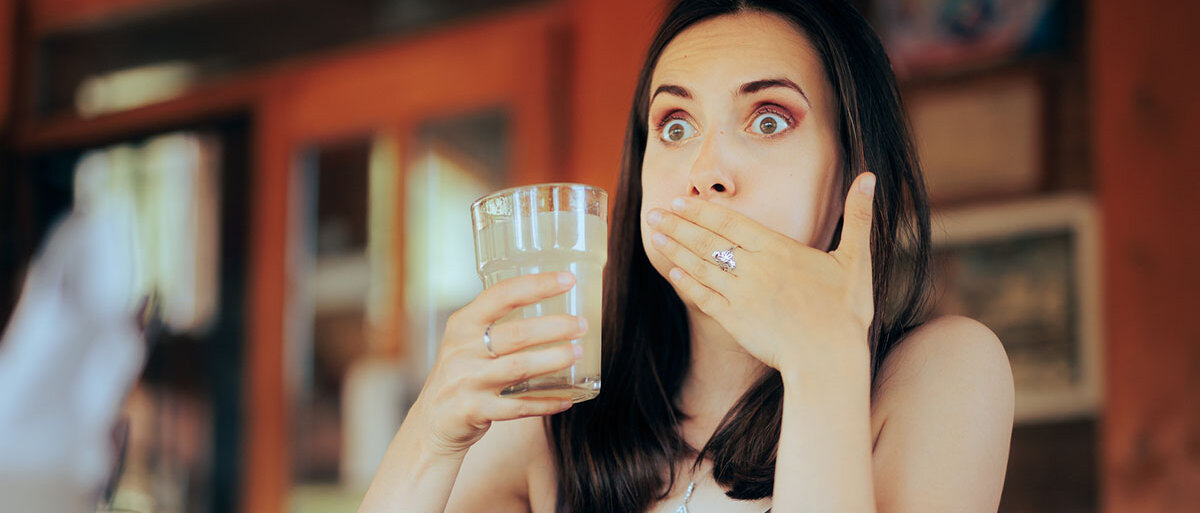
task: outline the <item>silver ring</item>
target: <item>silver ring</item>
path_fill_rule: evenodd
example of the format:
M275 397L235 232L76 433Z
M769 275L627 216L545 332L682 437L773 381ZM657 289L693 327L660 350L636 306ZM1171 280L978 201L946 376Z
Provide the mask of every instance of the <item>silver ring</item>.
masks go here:
M494 323L490 323L485 329L483 336L483 343L486 350L489 355L493 358L497 358L499 356L493 351L490 335L490 330Z
M716 263L724 272L731 272L738 267L734 258L733 250L741 246L736 245L727 249L715 251L711 254Z

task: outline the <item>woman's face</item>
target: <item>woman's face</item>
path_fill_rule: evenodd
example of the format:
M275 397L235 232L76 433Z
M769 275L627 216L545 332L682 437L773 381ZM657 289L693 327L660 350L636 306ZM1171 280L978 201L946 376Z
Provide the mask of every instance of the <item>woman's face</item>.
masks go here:
M835 101L819 57L804 35L787 20L771 14L748 12L708 19L681 32L663 51L651 80L647 143L642 168L642 242L649 259L663 277L673 265L649 242L653 230L644 221L651 208L668 210L672 199L679 196L697 197L735 210L801 243L826 250L840 214L842 204Z

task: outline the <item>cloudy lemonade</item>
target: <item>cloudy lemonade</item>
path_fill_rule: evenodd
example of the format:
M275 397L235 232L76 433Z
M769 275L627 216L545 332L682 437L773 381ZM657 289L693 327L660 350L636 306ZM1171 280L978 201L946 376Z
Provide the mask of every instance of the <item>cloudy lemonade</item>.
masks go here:
M567 292L515 310L496 323L557 314L566 314L586 317L589 328L584 338L536 346L532 349L565 344L581 344L584 349L583 358L570 368L508 387L500 393L505 396L568 397L577 402L595 397L600 390L603 269L607 259L607 237L606 220L595 214L576 211L551 211L495 219L475 231L477 259L480 274L485 288L505 279L520 275L566 271L576 276L576 284Z

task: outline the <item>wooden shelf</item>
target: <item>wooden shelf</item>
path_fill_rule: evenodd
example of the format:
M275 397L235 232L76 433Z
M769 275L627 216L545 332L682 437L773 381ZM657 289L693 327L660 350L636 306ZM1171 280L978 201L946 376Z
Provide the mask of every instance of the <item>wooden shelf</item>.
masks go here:
M272 75L254 76L205 84L182 96L155 104L87 119L72 115L62 115L17 124L15 142L17 150L23 153L33 153L63 148L100 145L142 134L252 109Z

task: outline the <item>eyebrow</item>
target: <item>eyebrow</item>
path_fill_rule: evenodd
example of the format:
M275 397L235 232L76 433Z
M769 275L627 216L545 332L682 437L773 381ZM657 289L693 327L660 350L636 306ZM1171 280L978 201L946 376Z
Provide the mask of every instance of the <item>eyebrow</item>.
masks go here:
M811 105L807 96L801 88L797 84L790 80L785 78L775 78L759 80L743 84L739 90L739 95L746 95L755 93L769 88L778 87L788 88L797 92L804 100L806 104Z
M675 85L664 84L659 86L655 91L650 99L651 104L656 96L661 93L665 93L684 98L691 99L692 97L689 91L685 88Z
M802 89L794 82L785 78L771 78L753 81L744 84L738 89L737 94L742 96L756 93L769 88L781 87L795 90L804 100L811 107L811 103ZM687 99L691 99L692 95L687 89L681 86L669 84L663 84L656 88L650 100L651 104L656 96L660 93L665 93Z

